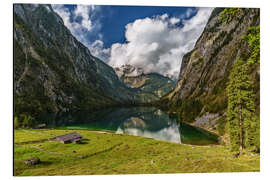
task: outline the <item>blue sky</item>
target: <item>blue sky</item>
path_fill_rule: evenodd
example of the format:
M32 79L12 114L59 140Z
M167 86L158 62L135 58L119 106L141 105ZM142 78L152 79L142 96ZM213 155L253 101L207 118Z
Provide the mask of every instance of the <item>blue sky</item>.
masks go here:
M197 39L200 35L213 8L179 7L143 6L104 6L82 5L53 5L53 9L61 16L66 26L76 38L89 48L92 54L98 57L105 62L112 66L120 66L124 64L129 64L143 68L145 72L157 72L161 74L171 76L177 79L181 63L182 56L192 49Z
M106 6L99 6L97 13L92 19L92 21L100 20L101 26L99 31L103 36L103 40L105 48L108 48L114 43L120 42L121 43L125 42L125 26L130 23L135 21L137 19L142 19L146 17L151 17L156 15L160 15L167 14L172 17L178 17L185 16L186 12L191 9L192 11L190 16L185 19L189 19L196 14L196 7L175 7L153 6ZM100 38L94 34L89 33L87 39L90 43ZM64 5L64 7L68 8L70 12L74 11L77 5ZM77 19L78 22L81 19ZM181 26L181 23L178 25Z
M108 47L117 42L124 42L125 40L125 26L130 23L134 22L137 19L143 19L146 17L151 17L157 15L162 15L166 13L170 16L175 17L180 17L180 16L185 14L187 8L181 7L171 7L149 6L104 6L103 9L104 12L110 12L110 16L106 16L102 19L102 23L105 27L101 29L101 33L105 34L104 35L104 41L105 47ZM195 8L190 8L193 9L195 12Z

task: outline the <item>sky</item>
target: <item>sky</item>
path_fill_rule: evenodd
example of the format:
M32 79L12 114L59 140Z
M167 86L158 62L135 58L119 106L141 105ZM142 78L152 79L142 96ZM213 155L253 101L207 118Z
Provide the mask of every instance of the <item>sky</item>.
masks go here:
M142 68L145 73L155 72L177 79L180 69L181 62L183 55L192 50L197 40L201 34L213 9L214 8L178 7L144 6L121 6L69 5L52 5L54 11L62 17L64 23L74 36L88 48L92 54L111 66L116 67L127 64Z

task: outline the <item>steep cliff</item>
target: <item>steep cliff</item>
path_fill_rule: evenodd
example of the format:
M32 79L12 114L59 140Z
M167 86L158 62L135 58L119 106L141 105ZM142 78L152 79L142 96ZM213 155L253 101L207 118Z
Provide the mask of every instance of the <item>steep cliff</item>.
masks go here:
M172 92L163 97L161 101L163 104L167 104L170 110L181 112L183 120L189 121L199 126L204 126L203 123L208 128L212 125L214 126L219 119L224 115L227 107L226 93L225 90L228 80L229 74L236 59L240 57L246 60L250 57L251 50L247 43L243 37L247 35L250 27L259 25L259 9L249 8L238 8L232 9L233 14L223 14L224 17L220 16L224 9L222 8L216 8L213 12L201 36L197 41L193 50L185 55L182 60L181 70L179 75L179 79L175 88ZM257 104L259 104L259 64L255 64L251 73L253 78L257 95Z
M50 112L67 111L79 109L95 109L107 106L132 103L136 100L136 96L133 91L120 81L112 68L95 57L92 56L88 49L75 38L65 26L61 18L53 10L50 5L16 4L14 6L14 96L15 114L26 113L34 115L44 112Z

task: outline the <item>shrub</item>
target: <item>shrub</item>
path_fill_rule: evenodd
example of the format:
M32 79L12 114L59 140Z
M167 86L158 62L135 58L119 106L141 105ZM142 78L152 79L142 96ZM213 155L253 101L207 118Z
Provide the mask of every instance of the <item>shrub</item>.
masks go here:
M22 126L25 127L32 127L34 124L34 119L31 115L25 114L21 114L20 116L22 120Z
M17 116L15 116L14 119L14 128L16 129L20 127L20 124Z

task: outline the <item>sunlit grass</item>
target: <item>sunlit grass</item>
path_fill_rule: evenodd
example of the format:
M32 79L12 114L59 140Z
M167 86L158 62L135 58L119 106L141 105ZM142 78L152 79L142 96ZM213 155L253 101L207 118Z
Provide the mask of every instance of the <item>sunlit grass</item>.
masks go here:
M14 146L14 172L16 176L57 175L75 175L98 174L136 174L169 173L211 172L232 172L255 171L259 171L260 160L258 154L254 154L246 153L242 156L235 159L229 149L223 146L198 146L184 145L155 140L151 139L126 135L122 135L107 133L99 133L87 130L75 130L84 137L82 144L63 144L59 142L49 141L38 143L23 144ZM15 130L15 143L45 139L49 139L55 135L59 135L74 132L74 130ZM37 165L29 166L24 164L23 160L32 157L40 157L41 163Z

